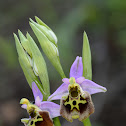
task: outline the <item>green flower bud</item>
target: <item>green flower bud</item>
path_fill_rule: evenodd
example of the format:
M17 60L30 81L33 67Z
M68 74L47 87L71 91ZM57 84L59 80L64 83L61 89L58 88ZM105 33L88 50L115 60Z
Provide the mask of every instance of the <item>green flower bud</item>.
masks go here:
M28 44L28 41L25 36L24 36L20 30L18 30L18 32L21 43L22 46L28 54L32 57L32 54Z
M37 17L35 17L35 18L37 22L38 23L34 22L31 18L30 20L42 33L43 31L43 33L49 40L50 41L56 45L57 47L57 41L58 41L56 36L54 32L43 22Z
M46 64L44 59L39 49L34 41L30 35L30 34L27 33L27 39L29 43L30 51L31 49L32 54L33 58L32 56L33 60L33 69L36 75L38 75L42 83L43 88L44 90L48 95L49 97L50 93L49 81L48 74Z
M31 85L33 81L36 83L42 93L44 97L44 100L46 100L50 94L49 82L47 70L46 64L40 51L34 41L28 33L27 34L27 38L23 35L21 31L18 31L20 39L20 42L16 34L14 34L15 42L16 42L16 46L19 57L19 62L21 66L25 76L31 88L32 85ZM39 80L40 77L41 82ZM39 75L39 79L38 77ZM42 84L40 83L42 82Z
M56 43L58 42L53 39L57 37L55 35L52 30L38 18L36 16L36 19L39 24L38 24L31 19L30 18L30 22L31 20L30 25L33 31L37 37L40 44L43 50L43 51L51 62L56 69L58 71L62 78L66 78L65 77L62 67L60 63L59 57L59 53L58 48ZM56 37L53 37L51 36L55 36ZM52 34L53 32L53 35Z
M32 65L31 60L32 59L28 58L29 56L28 55L22 46L22 45L19 40L16 34L14 34L15 42L16 42L16 46L19 58L19 61L23 70L24 72L25 70L24 74L28 73L26 74L28 74L28 79L29 77L28 81L31 88L31 83L35 78L36 80L36 77L32 69L31 63Z

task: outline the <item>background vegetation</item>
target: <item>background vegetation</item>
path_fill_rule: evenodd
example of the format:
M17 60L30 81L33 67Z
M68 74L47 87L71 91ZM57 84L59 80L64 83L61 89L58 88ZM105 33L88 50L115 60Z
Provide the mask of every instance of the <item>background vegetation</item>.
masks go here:
M38 16L40 18L49 26L50 26L57 36L61 62L67 77L69 76L69 70L71 65L75 59L76 56L81 56L82 50L83 31L85 30L87 33L89 38L92 54L93 76L93 80L99 84L106 87L109 91L104 94L104 93L97 94L92 96L94 103L96 112L90 117L92 122L93 126L114 126L125 125L126 103L125 96L126 98L126 1L114 0L47 0L18 0L20 1L12 0L0 0L0 72L0 126L22 126L24 125L20 122L20 118L27 117L26 111L20 108L19 102L22 97L25 97L32 101L33 99L32 93L26 80L19 64L13 36L13 32L17 33L18 28L25 34L28 30L33 37L37 44L38 43L37 39L33 33L29 25L29 18L34 19L34 16ZM52 66L46 57L45 58L48 68L51 87L51 93L53 93L56 89L62 82L59 75ZM70 125L68 126L80 126L82 125L77 119L72 123L67 122L65 119L61 118L62 126Z

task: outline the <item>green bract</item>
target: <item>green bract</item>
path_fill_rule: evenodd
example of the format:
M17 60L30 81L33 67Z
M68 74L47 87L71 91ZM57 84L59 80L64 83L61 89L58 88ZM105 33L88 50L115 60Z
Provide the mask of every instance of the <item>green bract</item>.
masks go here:
M82 54L83 68L83 76L87 79L92 80L92 71L91 58L91 54L90 47L87 35L85 31L84 30L83 39L83 47Z
M59 57L59 53L57 45L57 38L56 36L50 28L38 18L36 17L37 24L36 22L34 22L31 18L30 21L30 25L33 31L37 37L42 48L44 53L45 53L48 58L59 73L63 79L65 77L62 67L60 63Z
M44 100L46 100L50 94L50 91L49 82L47 69L45 61L39 49L34 41L31 36L27 33L27 38L23 35L21 31L18 31L20 40L20 42L16 34L14 34L17 50L19 57L19 61L24 73L27 80L31 88L31 85L33 81L36 82L36 83L43 94L44 96ZM39 80L40 77L41 83ZM42 81L42 86L41 84Z

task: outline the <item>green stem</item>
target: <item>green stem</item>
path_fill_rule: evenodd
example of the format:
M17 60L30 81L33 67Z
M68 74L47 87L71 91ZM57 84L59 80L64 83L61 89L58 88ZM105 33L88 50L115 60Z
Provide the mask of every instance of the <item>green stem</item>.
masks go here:
M62 79L65 78L66 78L66 77L61 64L60 61L59 56L58 59L59 63L58 61L59 65L58 64L56 69L59 73ZM59 67L58 68L58 66L59 66Z
M89 118L85 119L83 122L84 126L91 126L91 123Z
M60 121L58 117L56 117L52 120L54 121L54 126L61 126Z

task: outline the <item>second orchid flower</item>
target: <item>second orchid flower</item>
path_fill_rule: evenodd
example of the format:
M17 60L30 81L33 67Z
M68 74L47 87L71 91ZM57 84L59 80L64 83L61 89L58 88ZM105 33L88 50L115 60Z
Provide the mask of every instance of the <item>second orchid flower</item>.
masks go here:
M53 123L52 118L54 118L58 116L60 116L60 111L59 113L60 107L58 104L48 101L41 101L43 100L43 96L42 94L35 83L34 81L32 84L32 89L35 100L35 104L30 103L28 99L24 98L21 99L20 104L22 104L22 108L26 109L30 117L31 118L25 118L21 120L24 125L27 126L40 126L38 125L47 126L53 126Z

